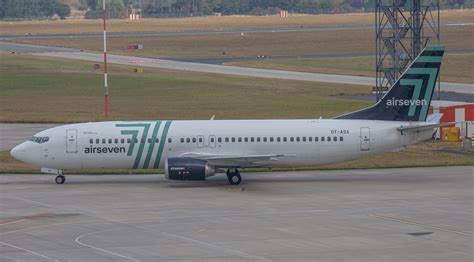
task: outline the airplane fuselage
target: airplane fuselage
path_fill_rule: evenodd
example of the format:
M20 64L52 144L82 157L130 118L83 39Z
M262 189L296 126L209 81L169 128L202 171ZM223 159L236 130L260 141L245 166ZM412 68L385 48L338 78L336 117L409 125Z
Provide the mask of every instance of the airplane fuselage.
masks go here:
M218 120L196 121L129 121L88 123L65 125L46 130L35 135L36 139L47 138L47 142L27 141L22 146L28 147L28 151L21 154L25 162L41 167L57 169L137 169L164 168L165 160L171 157L177 157L192 153L208 155L239 156L266 155L277 154L286 156L274 161L270 160L252 164L256 166L271 167L286 167L313 166L351 160L371 155L395 150L431 137L433 133L432 129L414 133L404 133L396 130L402 125L411 125L407 122L393 121L361 120L309 119L305 120ZM16 150L22 151L21 144Z

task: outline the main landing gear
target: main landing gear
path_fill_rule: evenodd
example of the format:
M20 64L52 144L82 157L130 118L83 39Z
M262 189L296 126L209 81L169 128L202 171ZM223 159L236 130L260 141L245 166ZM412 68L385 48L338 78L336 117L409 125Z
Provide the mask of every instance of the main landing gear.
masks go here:
M65 181L65 176L63 175L58 175L57 177L56 175L55 182L58 184L63 184Z
M229 170L231 169L227 170L227 176L228 180L231 185L239 185L241 183L242 179L240 174L238 170L237 169Z

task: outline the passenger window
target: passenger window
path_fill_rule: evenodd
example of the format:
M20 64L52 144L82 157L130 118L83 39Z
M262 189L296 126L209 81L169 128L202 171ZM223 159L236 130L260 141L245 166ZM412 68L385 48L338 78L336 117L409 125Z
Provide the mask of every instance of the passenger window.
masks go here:
M263 142L267 142L267 137L263 137Z
M112 144L112 139L110 137L108 140L109 145L110 144Z
M341 141L343 141L343 137L341 137L343 136L339 137L339 141L343 142Z
M312 137L308 137L308 141L311 142L312 142Z
M256 141L259 142L261 141L260 137L257 137Z
M159 138L156 138L155 141L155 143L159 143Z
M222 138L220 136L218 139L218 143L221 143L222 142Z
M122 137L121 142L123 145L125 141Z
M225 139L226 144L227 143L229 142L229 138L227 136Z
M299 142L300 142L300 137L296 137L296 141Z
M236 141L235 137L232 137L231 141L234 142Z
M305 142L306 142L306 137L302 137L302 141Z
M168 143L172 143L172 138L168 138Z
M131 143L131 139L129 137L127 140L128 145L129 144Z
M139 142L138 138L135 138L135 143L138 143Z
M184 138L180 138L180 142L183 143L184 143L185 139Z
M319 137L315 137L315 142L318 142L319 141Z
M324 142L325 141L325 137L321 137L321 141Z
M102 144L105 144L106 143L106 139L102 139Z
M145 143L146 141L145 137L144 139L143 137L141 140L141 143Z
M195 143L196 143L196 138L192 138L192 142Z
M277 142L280 142L281 140L281 138L279 137L277 137Z
M290 142L294 142L294 137L290 137Z
M203 142L203 138L202 137L198 137L200 138L198 139L201 144Z
M214 143L215 140L214 137L211 137L210 140L211 143Z
M337 142L335 141L337 141L337 137L333 137L333 141Z
M186 138L186 142L189 143L191 142L191 139L190 138Z
M270 138L270 142L274 142L274 137L270 137L269 140Z
M331 141L331 137L327 137L327 140L328 142Z
M241 141L242 143L242 138L240 136L238 139L239 144Z
M89 142L91 144L93 144L93 139L90 139Z
M244 140L244 142L248 142L248 137L245 137Z
M96 139L96 144L99 144L100 143L100 139Z
M254 142L255 141L254 137L251 137L250 140L250 142Z
M283 137L283 142L287 142L287 137Z

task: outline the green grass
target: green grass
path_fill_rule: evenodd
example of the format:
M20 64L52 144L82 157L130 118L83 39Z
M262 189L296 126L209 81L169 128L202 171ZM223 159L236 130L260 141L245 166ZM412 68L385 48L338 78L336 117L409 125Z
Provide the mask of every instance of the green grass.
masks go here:
M274 69L296 71L322 73L351 75L362 76L375 76L375 57L366 56L364 57L327 58L302 59L296 60L267 60L251 61L233 62L227 64L233 65L249 67ZM445 55L442 67L441 76L441 81L467 83L474 83L474 76L471 71L474 67L474 53L457 53L455 54L449 54Z
M144 73L133 73L133 67L111 65L109 77L110 99L110 119L207 119L214 115L219 119L266 118L307 118L330 117L367 106L371 102L340 99L339 94L366 94L370 92L370 87L266 79L208 74L144 68ZM2 73L0 80L0 121L7 122L70 122L103 120L103 77L101 72L93 69L93 63L70 60L62 60L19 55L0 55L0 69Z

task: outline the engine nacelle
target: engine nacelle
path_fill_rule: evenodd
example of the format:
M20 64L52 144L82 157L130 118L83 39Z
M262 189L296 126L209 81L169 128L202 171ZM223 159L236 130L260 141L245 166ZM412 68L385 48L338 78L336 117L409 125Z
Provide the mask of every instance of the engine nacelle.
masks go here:
M199 160L191 158L185 157L170 157L165 162L165 170L166 178L170 180L203 180L207 177L215 175L216 171L214 167L210 165L204 160Z

